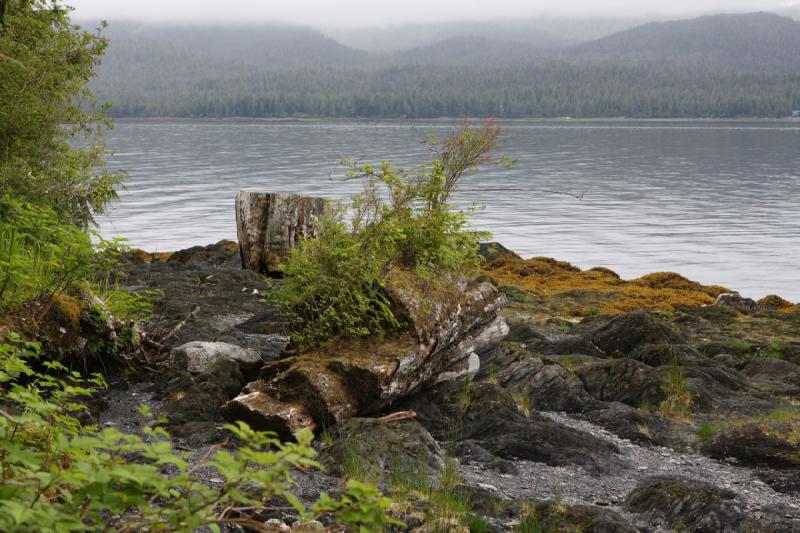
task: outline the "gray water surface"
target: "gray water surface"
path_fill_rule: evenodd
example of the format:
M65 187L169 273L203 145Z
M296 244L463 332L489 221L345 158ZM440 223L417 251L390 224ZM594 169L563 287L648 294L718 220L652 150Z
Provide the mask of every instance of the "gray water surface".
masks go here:
M511 171L492 167L465 178L457 200L464 207L475 201L486 208L473 219L475 228L491 231L500 242L524 256L552 256L583 268L604 265L629 278L655 271L675 271L700 282L722 284L754 298L774 292L794 301L800 301L800 121L717 122L711 121L514 121L505 123L502 153L520 161ZM296 122L186 121L119 121L107 139L114 154L109 167L127 171L126 187L108 215L98 218L104 236L128 238L130 245L152 251L166 251L235 238L233 200L236 190L288 191L342 198L358 190L358 183L341 181L342 169L336 163L344 157L411 165L431 156L421 141L428 132L447 133L458 123L443 121L318 121ZM562 192L584 196L577 199Z

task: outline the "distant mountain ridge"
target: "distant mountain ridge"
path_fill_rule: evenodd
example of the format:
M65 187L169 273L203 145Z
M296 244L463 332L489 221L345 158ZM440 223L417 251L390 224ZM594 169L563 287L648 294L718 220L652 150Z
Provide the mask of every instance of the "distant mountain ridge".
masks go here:
M369 52L345 45L317 30L301 26L259 25L226 26L122 23L112 24L108 32L112 45L107 60L113 62L116 49L135 48L139 42L161 42L190 51L195 55L264 68L310 67L348 67L371 68L395 65L492 66L563 61L577 64L650 62L682 67L696 67L754 72L800 72L800 21L768 12L730 15L714 15L685 20L647 23L584 43L556 46L550 35L530 35L526 41L518 40L519 33L473 33L476 25L455 26L467 33L450 35L456 31L451 27L438 41L391 52Z
M299 26L245 25L223 27L125 23L110 25L110 46L92 86L100 98L114 103L113 113L119 116L444 116L483 115L516 117L539 116L783 116L800 107L800 22L773 14L757 13L740 15L716 15L687 20L648 23L584 43L557 47L507 40L513 35L456 35L422 46L390 52L369 52L344 45L314 29Z

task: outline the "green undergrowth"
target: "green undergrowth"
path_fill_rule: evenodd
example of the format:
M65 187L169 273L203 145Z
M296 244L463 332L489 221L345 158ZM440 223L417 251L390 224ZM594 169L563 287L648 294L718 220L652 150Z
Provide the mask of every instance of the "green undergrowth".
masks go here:
M789 405L776 408L762 415L745 417L731 420L715 422L705 422L700 425L697 431L699 441L709 440L722 431L741 426L752 425L757 426L766 433L796 445L800 445L800 405Z
M39 343L29 342L12 333L0 345L0 472L0 530L10 532L127 531L188 531L202 527L221 532L223 526L260 527L258 513L276 503L290 507L304 521L327 517L335 522L364 531L381 531L392 522L385 513L389 503L377 490L354 481L347 484L338 500L324 494L309 510L293 494L295 484L291 475L294 468L319 468L311 442L314 436L308 431L297 433L296 442L282 443L271 433L254 431L242 422L225 428L240 445L234 449L217 448L192 465L188 454L174 449L169 436L154 419L141 429L141 435L124 433L115 428L102 428L82 422L88 413L86 402L104 382L100 375L85 377L41 356ZM223 481L212 486L202 483L194 473L210 467Z
M687 418L689 415L693 397L692 393L688 390L684 369L674 362L663 377L662 387L665 397L659 405L659 412L664 416L669 418L682 419Z
M337 337L378 337L408 327L411 317L389 285L388 274L403 272L402 291L411 288L423 296L414 313L425 317L425 305L429 306L433 316L437 303L430 296L462 275L476 272L479 264L478 245L487 235L468 228L469 216L475 209L459 210L451 206L451 199L463 175L493 161L500 129L488 120L476 128L467 123L445 139L430 138L428 144L436 158L413 169L398 168L385 161L375 166L347 161L348 179L361 179L365 188L348 203L331 207L319 223L316 238L303 240L294 248L283 269L284 279L269 298L284 309L293 328L293 338L300 346L315 347Z

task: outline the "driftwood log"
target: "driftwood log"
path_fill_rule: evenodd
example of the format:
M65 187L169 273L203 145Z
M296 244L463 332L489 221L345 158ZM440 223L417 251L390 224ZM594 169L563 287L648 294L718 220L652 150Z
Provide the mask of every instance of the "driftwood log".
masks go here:
M321 217L329 206L328 199L316 197L306 197L291 193L265 193L239 191L236 196L235 205L238 240L243 268L267 274L280 272L282 265L300 238L314 237Z

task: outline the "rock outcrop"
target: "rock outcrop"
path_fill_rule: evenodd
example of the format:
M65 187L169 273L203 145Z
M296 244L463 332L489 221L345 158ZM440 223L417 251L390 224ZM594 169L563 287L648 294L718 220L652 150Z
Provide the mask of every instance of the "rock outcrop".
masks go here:
M490 283L484 282L468 285L463 279L453 283L446 296L431 298L412 281L398 273L387 277L393 298L413 324L411 331L396 334L382 341L347 342L330 348L300 354L265 365L261 372L261 379L247 386L241 394L225 405L224 412L229 419L243 419L255 427L288 435L301 428L327 427L346 418L370 413L424 386L478 373L479 365L478 351L502 339L508 330L505 320L498 314L506 300Z

